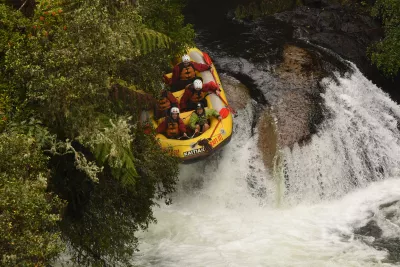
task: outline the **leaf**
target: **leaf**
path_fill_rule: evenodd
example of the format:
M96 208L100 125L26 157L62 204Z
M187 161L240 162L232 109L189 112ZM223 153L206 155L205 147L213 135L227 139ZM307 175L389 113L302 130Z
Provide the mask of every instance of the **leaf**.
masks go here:
M94 152L94 156L95 156L97 162L102 166L104 165L106 161L111 148L111 145L106 143L102 143L95 146Z

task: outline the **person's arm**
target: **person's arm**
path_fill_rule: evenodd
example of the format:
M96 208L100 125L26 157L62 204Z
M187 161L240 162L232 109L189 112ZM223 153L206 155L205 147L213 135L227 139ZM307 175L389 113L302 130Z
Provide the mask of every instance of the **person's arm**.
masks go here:
M169 90L167 93L167 97L170 102L171 102L171 106L177 107L179 108L178 100L176 98Z
M198 117L196 113L194 112L193 112L190 118L189 124L190 128L194 129L196 128L197 120L198 122Z
M164 83L170 86L172 83L172 77L170 78L165 74L164 73L163 78Z
M185 89L184 93L180 101L180 107L184 112L187 107L188 100L190 99L191 95L191 93L189 89Z
M179 80L180 74L179 64L177 65L173 68L172 75L172 79L171 84L174 84Z
M180 120L179 118L179 130L181 134L186 133L186 126L181 118Z
M165 132L166 128L166 120L163 121L163 122L159 124L156 130L157 133L161 133Z
M216 110L211 108L212 109L208 109L206 112L207 118L210 118L211 116L215 116L213 117L218 118L220 115Z
M212 69L211 68L211 66L206 64L194 62L192 62L193 66L194 69L200 72L208 70Z
M213 81L211 81L203 85L203 91L208 92L208 91L215 92L219 89L219 88L215 82Z

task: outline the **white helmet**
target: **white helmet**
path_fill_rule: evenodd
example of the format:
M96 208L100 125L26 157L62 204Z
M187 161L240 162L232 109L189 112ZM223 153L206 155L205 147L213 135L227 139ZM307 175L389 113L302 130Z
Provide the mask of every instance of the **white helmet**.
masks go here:
M182 56L182 62L185 63L189 63L190 61L190 57L186 54Z
M176 107L172 107L171 110L171 114L176 114L174 113L179 114L180 113L179 108Z
M193 83L195 89L197 90L201 90L203 85L202 81L200 79L196 79Z

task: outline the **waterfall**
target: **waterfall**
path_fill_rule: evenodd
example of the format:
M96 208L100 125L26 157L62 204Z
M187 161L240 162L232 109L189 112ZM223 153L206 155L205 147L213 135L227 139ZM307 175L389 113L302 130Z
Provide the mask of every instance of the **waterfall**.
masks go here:
M356 188L364 187L372 182L399 175L400 157L400 136L399 132L400 118L400 107L383 92L364 77L360 71L353 65L355 72L345 77L341 77L336 73L336 80L327 78L322 81L326 91L323 97L327 118L321 127L317 135L314 135L309 143L303 146L295 145L292 149L284 148L282 152L286 187L285 202L294 204L300 201L317 201L321 199L334 199Z

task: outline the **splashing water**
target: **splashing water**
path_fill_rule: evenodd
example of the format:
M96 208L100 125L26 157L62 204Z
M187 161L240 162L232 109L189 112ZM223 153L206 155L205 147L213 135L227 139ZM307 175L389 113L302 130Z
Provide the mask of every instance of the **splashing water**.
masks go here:
M303 147L295 146L292 150L285 148L282 152L284 160L284 175L289 188L286 201L295 204L302 200L316 201L322 198L333 199L357 187L364 187L372 181L376 181L399 175L400 157L400 137L398 127L400 120L400 107L379 89L372 84L356 69L355 73L349 77L337 77L338 83L328 79L322 80L327 92L323 96L329 119L323 124L320 133L314 136L309 144Z
M181 167L180 179L173 204L169 206L162 204L154 211L159 223L150 226L149 230L140 234L140 251L132 259L133 263L142 266L308 266L396 266L386 261L389 252L371 247L354 235L354 229L365 225L381 204L400 200L400 185L399 174L400 148L398 124L400 116L400 108L356 69L354 73L345 77L336 76L336 81L328 79L322 80L327 92L323 95L325 108L328 114L318 133L306 145L281 149L281 176L271 177L263 165L257 146L258 133L251 135L251 119L255 110L250 102L245 109L239 111L235 123L234 134L230 143L219 153L205 161ZM392 231L386 235L400 234Z

